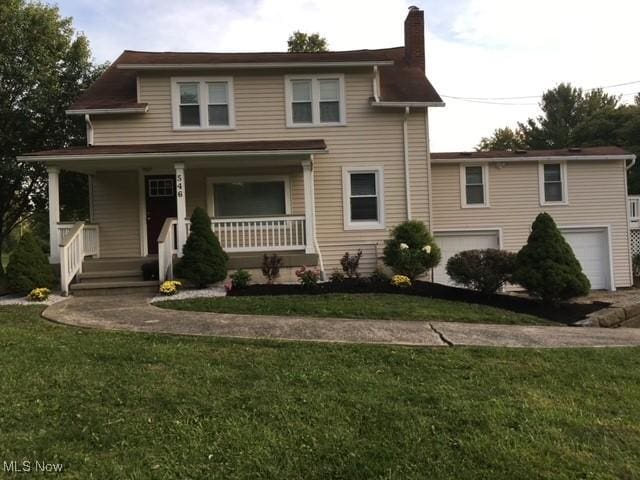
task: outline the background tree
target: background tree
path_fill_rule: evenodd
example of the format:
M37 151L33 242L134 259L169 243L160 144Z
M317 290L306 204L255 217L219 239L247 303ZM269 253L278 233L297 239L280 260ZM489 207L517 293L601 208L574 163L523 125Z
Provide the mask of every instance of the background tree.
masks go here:
M523 148L528 149L540 149L616 145L621 146L640 156L640 105L637 99L635 104L628 105L620 102L620 97L608 94L599 89L590 90L586 92L569 84L561 84L544 93L540 104L543 114L534 119L530 118L519 124L514 130L508 127L495 130L492 136L482 138L477 147L480 151ZM630 171L628 184L630 193L640 193L640 164Z
M18 224L28 218L35 212L46 209L46 173L42 164L18 162L15 158L20 154L37 150L85 144L85 121L79 116L68 117L64 111L90 83L100 70L92 65L88 41L83 35L77 35L72 27L71 19L61 17L58 8L24 0L3 0L0 4L0 110L0 221L0 245Z
M328 50L328 44L326 39L317 33L308 34L300 31L294 31L289 37L287 42L288 46L288 52L295 53L309 53L324 52Z

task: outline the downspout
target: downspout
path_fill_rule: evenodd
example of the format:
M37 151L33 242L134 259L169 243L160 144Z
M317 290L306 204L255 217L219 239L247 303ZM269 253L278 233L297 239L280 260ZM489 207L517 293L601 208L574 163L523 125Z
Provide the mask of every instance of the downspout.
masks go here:
M428 108L425 108L425 136L426 154L427 166L428 186L428 214L429 230L433 232L432 202L432 180L431 167L430 144L429 127Z
M320 268L321 278L323 281L325 278L325 272L322 254L319 245L317 238L317 229L315 204L315 174L314 176L315 164L313 155L311 155L311 200L312 204L311 206L313 214L314 224L313 232L314 236L313 240L315 249L318 256L318 260Z
M380 101L379 80L379 75L378 66L374 64L373 69L373 94L374 100L376 103Z
M406 198L406 202L407 220L411 220L412 218L410 200L411 200L410 193L410 174L409 157L408 134L408 119L410 111L410 107L405 107L405 110L403 118L403 136L404 158L405 187Z
M94 142L94 131L92 123L89 114L85 114L86 131L87 143L88 146L92 146Z
M636 161L636 157L634 156L630 164L626 165L626 169L627 171L629 170L635 165Z

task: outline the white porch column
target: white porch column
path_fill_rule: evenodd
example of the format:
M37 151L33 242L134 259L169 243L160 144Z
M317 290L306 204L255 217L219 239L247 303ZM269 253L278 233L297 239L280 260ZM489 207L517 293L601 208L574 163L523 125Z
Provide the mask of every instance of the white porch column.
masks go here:
M305 253L315 253L315 209L313 169L313 161L311 159L302 161L304 188L305 222L305 232L306 242Z
M174 163L176 183L177 220L177 244L178 256L182 258L182 250L187 238L186 221L186 207L185 186L184 163Z
M59 167L47 166L48 178L49 219L50 239L50 263L60 263L59 250L58 224L60 220L59 187L59 171L60 173Z

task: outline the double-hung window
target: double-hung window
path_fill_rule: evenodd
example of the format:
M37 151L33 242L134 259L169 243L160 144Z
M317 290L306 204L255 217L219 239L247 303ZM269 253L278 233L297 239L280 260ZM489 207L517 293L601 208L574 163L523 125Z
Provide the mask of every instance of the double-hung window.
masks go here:
M555 162L553 163L539 163L540 197L541 205L554 204L567 204L567 196L566 167L566 162Z
M286 107L287 126L291 127L344 125L346 121L345 116L344 77L340 74L334 75L298 75L285 77Z
M193 78L172 78L172 102L173 128L177 130L220 129L234 128L233 91L233 80L229 77L195 77Z
M484 207L488 206L488 169L486 165L461 165L461 173L462 207Z
M377 229L384 228L384 212L382 167L371 168L365 167L343 167L343 179L344 229Z

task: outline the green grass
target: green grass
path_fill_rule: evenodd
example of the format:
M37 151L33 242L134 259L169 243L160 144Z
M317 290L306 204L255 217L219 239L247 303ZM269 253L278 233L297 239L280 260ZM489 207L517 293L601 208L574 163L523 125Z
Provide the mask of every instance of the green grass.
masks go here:
M238 479L242 478L367 479L640 479L640 348L552 350L472 348L418 348L230 340L95 331L50 324L39 318L39 307L1 307L0 312L0 450L3 460L41 460L64 463L63 479Z
M487 306L407 295L387 294L326 294L328 295L260 296L202 298L159 302L157 306L172 309L241 314L251 314L376 319L442 321L454 321L472 323L516 324L527 325L557 325L559 324L536 317Z

